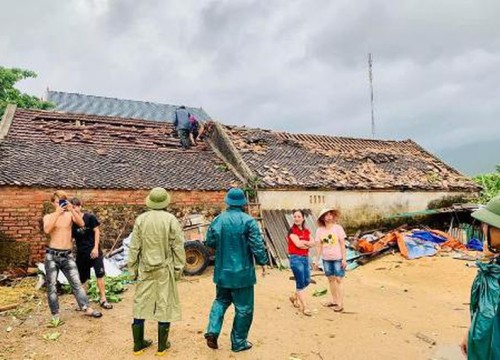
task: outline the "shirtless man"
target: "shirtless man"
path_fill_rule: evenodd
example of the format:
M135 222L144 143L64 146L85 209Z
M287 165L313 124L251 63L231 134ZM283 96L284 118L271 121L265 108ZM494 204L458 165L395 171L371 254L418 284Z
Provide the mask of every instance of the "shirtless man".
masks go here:
M92 309L89 305L88 297L82 287L74 258L72 254L72 224L74 223L80 226L84 226L83 218L77 213L67 198L65 191L57 191L52 195L51 200L56 210L52 213L44 216L43 221L44 232L50 236L49 245L46 250L45 266L48 292L48 301L52 316L52 323L56 326L60 324L59 304L56 286L58 273L60 269L67 279L72 289L73 293L80 308L86 316L97 318L102 317L101 313Z

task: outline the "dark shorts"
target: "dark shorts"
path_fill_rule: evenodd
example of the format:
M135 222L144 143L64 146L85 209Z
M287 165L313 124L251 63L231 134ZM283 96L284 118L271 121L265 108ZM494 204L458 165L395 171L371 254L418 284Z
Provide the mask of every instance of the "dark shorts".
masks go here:
M80 280L82 284L89 280L91 276L91 268L93 268L97 278L101 278L105 276L105 272L103 260L103 256L101 255L94 259L90 258L90 254L77 254L76 260L76 264L78 269Z
M296 289L301 290L305 289L310 283L310 274L309 259L307 256L289 255L290 265L292 271L294 275L296 283Z
M342 267L342 260L323 260L323 266L324 272L327 277L332 276L340 277L344 277L345 275L345 271Z

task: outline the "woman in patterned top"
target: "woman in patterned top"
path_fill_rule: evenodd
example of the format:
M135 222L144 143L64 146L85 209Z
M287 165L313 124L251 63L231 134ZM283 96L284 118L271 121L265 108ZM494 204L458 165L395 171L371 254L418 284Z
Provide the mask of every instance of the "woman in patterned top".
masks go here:
M325 304L325 306L332 307L334 311L339 312L343 311L343 287L342 280L345 275L345 270L347 265L346 258L346 252L345 241L346 235L344 230L341 225L336 224L340 214L338 210L328 208L321 211L318 218L318 228L316 232L315 241L317 247L315 265L319 265L319 256L321 256L323 261L323 268L329 282L332 297L332 301Z

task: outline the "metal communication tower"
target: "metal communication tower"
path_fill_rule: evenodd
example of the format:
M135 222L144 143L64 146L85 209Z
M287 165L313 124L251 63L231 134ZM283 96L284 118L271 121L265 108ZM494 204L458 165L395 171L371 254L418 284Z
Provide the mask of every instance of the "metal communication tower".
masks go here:
M368 57L369 75L370 91L371 111L371 130L372 138L375 138L375 126L374 107L374 101L373 80L373 75L372 70L373 60L371 52L370 54L369 52Z

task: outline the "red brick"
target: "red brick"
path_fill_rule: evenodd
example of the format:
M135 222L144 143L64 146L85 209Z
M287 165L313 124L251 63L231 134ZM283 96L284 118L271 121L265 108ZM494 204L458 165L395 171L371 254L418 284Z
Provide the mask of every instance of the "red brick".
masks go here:
M32 247L31 254L32 263L43 260L46 243L46 237L41 230L40 226L45 202L50 201L50 197L56 189L46 189L19 187L0 187L0 230L10 237L18 241L30 242ZM86 203L93 205L109 205L113 204L134 205L143 205L149 190L116 190L82 189L77 190L65 189L70 197L77 195ZM223 207L224 192L196 191L170 191L173 205L192 207L197 205L206 206Z

